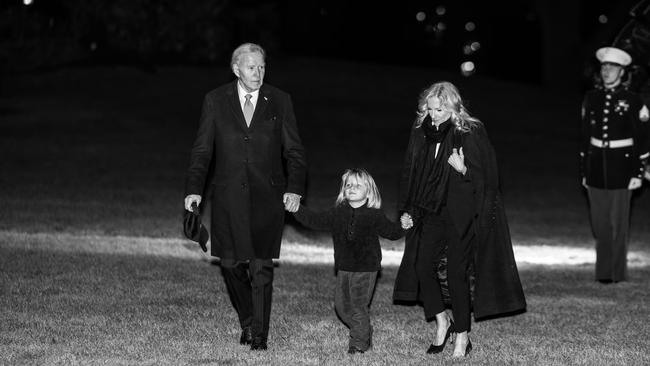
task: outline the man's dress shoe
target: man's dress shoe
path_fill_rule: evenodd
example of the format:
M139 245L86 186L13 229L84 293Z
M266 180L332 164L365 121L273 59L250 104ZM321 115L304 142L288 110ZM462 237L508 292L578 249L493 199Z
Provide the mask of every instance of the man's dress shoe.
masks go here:
M251 350L266 350L267 348L267 341L265 338L259 337L255 337L252 342L251 345Z
M253 340L251 327L246 327L242 329L242 331L240 339L240 344L245 345L249 345L251 344Z

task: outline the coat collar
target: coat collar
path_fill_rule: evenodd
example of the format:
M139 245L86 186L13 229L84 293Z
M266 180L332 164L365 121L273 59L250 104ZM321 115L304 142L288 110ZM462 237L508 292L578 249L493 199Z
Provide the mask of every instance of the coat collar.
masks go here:
M254 129L256 125L260 123L258 120L263 116L267 106L271 99L271 97L268 88L263 84L259 91L259 96L251 122L249 127L247 126L240 103L237 88L237 78L231 84L231 86L228 90L231 108L241 127L245 130L250 130Z

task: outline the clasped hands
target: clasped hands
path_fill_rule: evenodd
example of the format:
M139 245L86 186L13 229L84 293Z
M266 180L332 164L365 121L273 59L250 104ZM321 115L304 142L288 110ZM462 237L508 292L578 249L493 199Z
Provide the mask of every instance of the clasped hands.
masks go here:
M283 202L285 210L293 213L298 211L300 203L301 196L297 194L288 192L283 194ZM185 197L185 209L193 213L192 203L196 203L197 207L201 202L202 197L199 195L192 194Z

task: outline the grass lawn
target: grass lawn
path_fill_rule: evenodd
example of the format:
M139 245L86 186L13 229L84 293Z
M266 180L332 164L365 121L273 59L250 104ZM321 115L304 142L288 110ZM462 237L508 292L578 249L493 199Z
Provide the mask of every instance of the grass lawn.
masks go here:
M196 246L182 240L142 238L81 236L68 234L28 234L1 232L0 237L0 262L2 285L0 332L0 364L69 365L109 364L114 365L243 365L248 364L271 365L410 365L451 363L451 348L437 356L425 355L434 333L434 323L424 323L421 307L394 306L390 300L397 267L385 266L377 287L371 310L374 328L374 348L364 355L347 355L347 330L333 313L333 264L300 264L301 260L290 254L279 261L276 270L269 348L268 352L253 352L238 344L239 331L235 313L229 303L218 265L214 265ZM650 332L644 320L649 318L647 279L650 275L649 267L634 268L629 282L606 286L592 280L592 265L540 266L522 265L520 272L529 307L525 314L473 323L471 335L475 348L467 359L456 363L479 365L648 365L647 341Z

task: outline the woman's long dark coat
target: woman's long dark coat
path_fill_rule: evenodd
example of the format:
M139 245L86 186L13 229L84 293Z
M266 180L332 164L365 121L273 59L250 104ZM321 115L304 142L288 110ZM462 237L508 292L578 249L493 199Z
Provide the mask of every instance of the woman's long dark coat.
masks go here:
M246 124L238 96L236 80L210 92L205 96L196 139L192 150L186 185L186 194L205 195L204 191L211 191L211 255L223 258L239 260L278 258L284 221L283 193L288 192L303 195L306 172L306 160L303 147L300 140L290 95L265 83L260 89L256 107L249 128ZM282 162L286 162L286 175Z
M468 171L464 176L454 170L450 173L447 204L450 215L463 241L472 241L473 263L475 274L475 287L473 309L475 319L525 310L526 304L513 253L505 211L501 201L498 186L498 174L495 154L484 127L480 125L470 132L461 134L460 139ZM411 302L419 300L418 283L415 266L419 238L414 228L407 233L405 249L395 284L393 298L396 302ZM400 202L398 207L405 209L410 181L413 175L413 163L425 142L423 130L413 125L401 179Z

